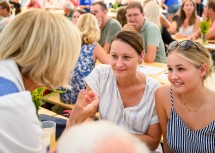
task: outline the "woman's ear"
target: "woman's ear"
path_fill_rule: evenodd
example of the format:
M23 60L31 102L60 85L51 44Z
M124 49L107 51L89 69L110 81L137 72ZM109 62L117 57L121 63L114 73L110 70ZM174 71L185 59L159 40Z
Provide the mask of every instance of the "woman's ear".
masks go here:
M200 69L199 67L200 72L200 76L204 78L204 77L207 73L208 69L208 65L206 64L201 64Z
M139 60L139 64L141 64L144 60L144 52L143 50L139 56L140 57Z

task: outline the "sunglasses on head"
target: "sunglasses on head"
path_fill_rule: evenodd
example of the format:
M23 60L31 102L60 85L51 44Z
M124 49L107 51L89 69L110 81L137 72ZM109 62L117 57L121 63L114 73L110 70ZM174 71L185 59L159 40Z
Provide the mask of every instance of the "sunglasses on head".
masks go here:
M198 50L200 51L200 50L195 42L190 40L185 40L180 42L176 41L173 41L173 42L169 44L168 49L168 50L172 50L176 48L177 47L179 47L181 49L187 49L191 48L192 45L195 45Z

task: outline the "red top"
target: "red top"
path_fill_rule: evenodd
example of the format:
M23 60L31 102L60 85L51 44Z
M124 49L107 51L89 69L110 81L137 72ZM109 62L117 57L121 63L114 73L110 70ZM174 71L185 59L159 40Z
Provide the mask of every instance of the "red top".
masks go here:
M38 1L32 1L26 6L29 8L41 8L41 6Z
M74 6L74 7L78 7L79 5L79 0L70 0L70 2L72 2Z

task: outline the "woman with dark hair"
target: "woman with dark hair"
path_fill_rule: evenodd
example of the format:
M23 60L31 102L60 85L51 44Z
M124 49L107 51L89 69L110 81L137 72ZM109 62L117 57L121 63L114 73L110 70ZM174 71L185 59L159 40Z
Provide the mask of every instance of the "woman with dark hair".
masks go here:
M15 9L15 15L16 15L21 12L21 3L20 5L19 0L10 0L9 3L12 4Z
M122 6L118 8L116 12L117 12L116 18L120 23L122 26L122 27L127 23L126 14L126 10L125 12L126 6Z
M87 12L83 9L78 9L74 11L72 18L72 21L75 25L77 23L78 19L82 14L86 13Z
M191 39L197 33L198 33L199 28L200 18L201 17L197 16L195 2L192 0L185 0L182 5L181 8L179 17L180 17L179 27L179 31L174 35L178 38L186 38Z
M160 85L158 82L147 76L141 72L137 70L138 65L142 63L144 55L144 49L142 37L135 31L128 31L123 30L116 34L111 43L110 57L111 65L98 65L85 79L87 86L87 91L91 90L94 91L99 98L99 111L101 119L104 119L124 128L131 133L147 144L151 150L156 150L159 144L161 136L161 132L157 116L155 109L155 91Z

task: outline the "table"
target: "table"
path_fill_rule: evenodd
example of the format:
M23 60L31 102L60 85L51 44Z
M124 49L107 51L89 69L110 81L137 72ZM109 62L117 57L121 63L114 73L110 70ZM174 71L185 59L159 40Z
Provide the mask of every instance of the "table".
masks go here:
M137 69L139 70L145 74L148 75L156 80L162 84L169 84L169 82L167 78L167 77L168 76L163 74L167 74L168 70L167 72L167 64L163 63L153 62L154 63L149 63L143 62L142 65L139 66L142 67ZM161 77L164 75L164 78Z
M207 43L205 44L203 44L205 48L206 48L209 50L207 51L211 51L210 52L215 50L215 40L207 40ZM196 39L195 42L198 42L202 44L202 39Z
M68 120L68 118L58 114L47 109L42 107L40 107L39 112L38 111L39 115L43 114L55 117L64 119Z
M211 52L215 51L215 44L207 43L209 44L205 44L204 47L206 48Z
M61 118L67 120L68 120L68 118L61 115L56 115L53 117Z
M203 44L205 48L209 49L208 50L209 52L210 50L210 52L215 50L215 40L207 40L207 43L205 44ZM188 40L186 39L188 38L178 38L173 35L172 34L172 38L178 41ZM198 42L202 44L202 39L196 39L195 42Z
M167 64L166 63L152 62L153 63L142 62L142 65L153 66L153 67L166 68L167 70Z
M73 109L74 108L74 104L67 104L63 102L60 101L60 97L59 94L55 94L50 96L46 99L46 102L59 106L66 109Z
M112 12L114 11L110 10L107 12L107 16L110 18L116 18L116 11Z
M50 116L54 116L58 114L56 113L42 107L41 106L38 112L39 116L41 114L45 114Z

